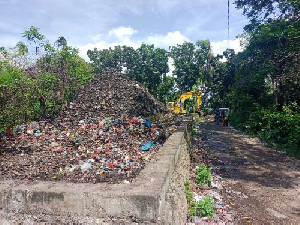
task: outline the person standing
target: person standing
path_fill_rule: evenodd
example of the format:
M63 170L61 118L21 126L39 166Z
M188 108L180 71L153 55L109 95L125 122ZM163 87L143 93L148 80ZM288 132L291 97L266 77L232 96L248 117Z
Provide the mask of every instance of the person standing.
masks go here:
M221 120L222 118L221 122L225 121L224 120L225 115L225 111L223 109L221 112Z
M219 125L220 119L220 111L218 110L216 110L215 115L216 124Z
M228 114L224 114L223 119L223 126L228 126Z

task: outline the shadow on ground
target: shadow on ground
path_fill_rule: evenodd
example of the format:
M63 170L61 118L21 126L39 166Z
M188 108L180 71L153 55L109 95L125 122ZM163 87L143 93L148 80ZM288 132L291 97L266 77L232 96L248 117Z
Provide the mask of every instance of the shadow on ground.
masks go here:
M283 188L287 189L296 187L299 183L299 177L292 172L300 171L299 160L288 157L285 153L276 151L276 150L265 147L259 140L250 137L229 127L224 127L220 125L217 125L213 122L202 123L204 128L203 136L204 142L208 145L209 149L214 152L218 159L213 162L213 164L216 168L216 172L226 178L230 178L238 180L244 180L256 182L266 187L279 188Z

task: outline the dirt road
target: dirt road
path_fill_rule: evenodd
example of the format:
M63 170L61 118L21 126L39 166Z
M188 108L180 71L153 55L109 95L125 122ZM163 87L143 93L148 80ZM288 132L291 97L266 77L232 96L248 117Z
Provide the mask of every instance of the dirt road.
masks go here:
M221 193L225 200L226 204L230 205L235 215L235 224L300 224L300 160L294 159L286 156L285 154L266 147L258 140L245 135L231 127L224 127L215 123L211 120L201 123L202 141L203 148L209 151L215 156L211 166L216 169L216 173L223 178L224 187Z

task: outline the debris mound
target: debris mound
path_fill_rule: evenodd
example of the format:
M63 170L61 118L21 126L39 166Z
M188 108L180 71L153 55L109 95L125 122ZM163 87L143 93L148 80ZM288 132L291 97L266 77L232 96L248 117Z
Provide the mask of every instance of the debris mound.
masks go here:
M139 82L130 80L128 77L120 73L107 72L105 73L96 75L84 88L80 90L78 95L75 101L70 103L65 113L61 114L63 118L67 113L74 117L79 117L83 119L98 117L99 113L103 116L108 116L119 117L123 115L130 117L137 116L148 117L160 113L167 113L168 111L165 105L158 101L150 94L146 88L142 86Z
M53 121L41 121L23 125L15 128L11 134L4 136L0 142L0 180L7 179L16 179L32 181L37 180L64 180L68 182L89 182L93 183L104 182L123 182L128 183L142 170L148 161L153 160L153 156L164 142L176 129L175 123L179 123L172 114L159 114L167 111L164 105L154 99L144 87L137 82L131 81L123 75L115 72L110 72L97 75L84 87L79 91L75 100L65 107L64 111ZM145 118L152 115L151 120Z

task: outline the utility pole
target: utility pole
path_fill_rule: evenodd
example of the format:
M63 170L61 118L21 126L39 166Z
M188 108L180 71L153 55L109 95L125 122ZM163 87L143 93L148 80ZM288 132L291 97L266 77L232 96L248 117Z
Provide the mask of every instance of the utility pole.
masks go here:
M228 0L228 45L229 43L229 32L230 22L229 18L230 20L230 0Z

